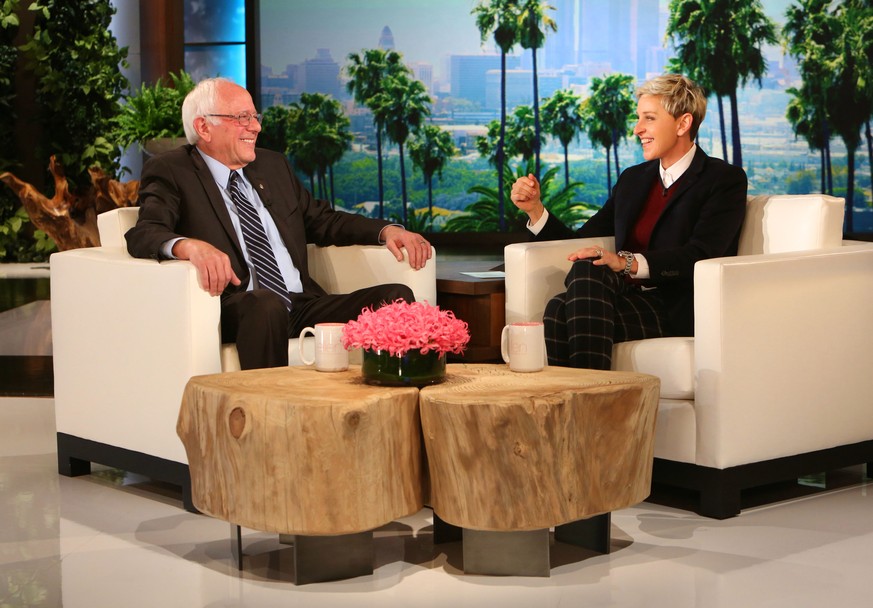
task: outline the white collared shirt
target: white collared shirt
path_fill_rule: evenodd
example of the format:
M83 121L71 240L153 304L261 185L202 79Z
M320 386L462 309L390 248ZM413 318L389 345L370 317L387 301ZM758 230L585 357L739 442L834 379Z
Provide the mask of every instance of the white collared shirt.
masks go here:
M688 169L694 157L697 147L693 142L690 150L667 170L659 163L659 172L662 184L667 189L680 178Z

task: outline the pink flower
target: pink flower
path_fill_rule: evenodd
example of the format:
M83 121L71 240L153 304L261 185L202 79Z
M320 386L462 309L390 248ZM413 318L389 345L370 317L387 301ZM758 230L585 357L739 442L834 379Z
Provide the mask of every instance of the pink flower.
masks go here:
M467 323L455 317L453 311L443 311L424 302L408 303L402 300L398 300L375 310L371 308L364 308L357 319L346 323L343 333L343 343L346 348L362 348L366 350L386 350L392 355L404 355L409 351L420 350L424 355L433 350L442 353L450 352L460 354L464 349L470 338Z

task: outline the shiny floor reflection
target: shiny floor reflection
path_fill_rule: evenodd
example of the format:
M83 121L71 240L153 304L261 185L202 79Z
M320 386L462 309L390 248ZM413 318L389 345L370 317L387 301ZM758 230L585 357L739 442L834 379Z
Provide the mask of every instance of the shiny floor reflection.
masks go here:
M269 534L244 529L245 571L238 572L230 555L229 524L183 511L176 489L152 484L141 478L106 468L81 478L62 478L56 473L52 399L1 399L0 407L0 606L130 607L423 606L462 608L468 606L535 607L579 606L747 608L756 607L870 606L868 576L873 559L873 484L862 481L862 468L841 471L848 485L771 505L746 509L740 517L724 521L709 520L688 512L648 503L614 513L612 554L598 555L560 544L553 546L551 578L469 576L463 574L459 544L433 546L431 512L426 510L381 528L376 533L376 573L340 582L295 586L290 576L293 551Z

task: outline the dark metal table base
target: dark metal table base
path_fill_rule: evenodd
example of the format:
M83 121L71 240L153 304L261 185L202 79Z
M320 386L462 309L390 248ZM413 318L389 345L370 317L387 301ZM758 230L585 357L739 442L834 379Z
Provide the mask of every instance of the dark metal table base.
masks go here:
M294 535L280 535L280 542L294 545L294 565L295 583L299 585L345 579L372 574L374 561L374 544L372 531L351 534L322 536ZM233 557L239 569L243 570L243 557L241 531L239 526L231 524L231 541Z
M434 514L434 544L462 540L464 572L471 574L530 576L549 577L550 573L549 528L530 531L487 531L463 529L446 522ZM610 540L611 514L607 513L555 527L555 540L605 554L610 553ZM460 539L458 531L463 531Z

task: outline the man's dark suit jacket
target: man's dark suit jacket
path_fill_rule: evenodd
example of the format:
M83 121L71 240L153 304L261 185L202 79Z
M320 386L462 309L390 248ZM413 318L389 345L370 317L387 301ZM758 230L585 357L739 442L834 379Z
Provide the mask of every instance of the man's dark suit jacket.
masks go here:
M656 288L667 307L672 335L693 335L693 269L696 262L703 259L736 255L739 237L746 210L747 179L743 170L718 159L709 157L698 147L690 166L675 185L676 190L654 226L648 250L636 252L642 254L648 262L651 278L643 283ZM546 224L534 240L553 240L581 237L614 236L617 250L622 250L655 181L659 179L659 160L653 160L629 168L622 173L610 197L601 209L575 233L550 214Z
M126 233L128 251L133 257L161 259L160 246L171 239L183 236L206 241L228 255L234 271L242 283L238 287L228 284L225 295L246 289L249 282L249 272L225 202L207 165L194 146L187 145L147 160L143 168L139 196L140 213L138 223ZM333 211L328 204L312 197L296 176L284 156L265 149L257 149L255 160L242 170L270 213L300 275L305 294L324 295L324 290L309 276L306 249L307 242L323 245L378 244L379 233L388 222L366 218L359 215Z

